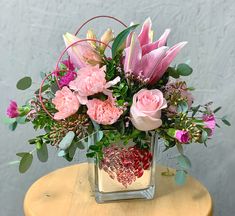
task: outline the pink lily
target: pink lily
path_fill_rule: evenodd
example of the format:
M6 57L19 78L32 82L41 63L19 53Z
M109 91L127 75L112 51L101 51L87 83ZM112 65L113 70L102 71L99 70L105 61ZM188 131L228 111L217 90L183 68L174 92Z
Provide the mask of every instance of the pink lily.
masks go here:
M144 78L144 80L151 84L153 84L157 81L162 77L169 66L179 52L188 42L181 42L177 44L170 48L166 46L167 38L170 32L170 29L166 29L162 36L157 41L153 42L152 39L152 32L151 28L152 24L150 17L144 23L140 33L137 37L135 33L131 33L128 37L126 43L124 65L124 71L132 74L137 77Z
M93 66L100 63L101 62L101 58L97 51L86 41L82 42L80 42L74 45L68 49L68 54L70 57L71 62L77 67L80 68L84 67L87 65L93 65ZM77 41L81 40L75 36L69 33L66 33L63 37L66 47L67 47L76 42Z

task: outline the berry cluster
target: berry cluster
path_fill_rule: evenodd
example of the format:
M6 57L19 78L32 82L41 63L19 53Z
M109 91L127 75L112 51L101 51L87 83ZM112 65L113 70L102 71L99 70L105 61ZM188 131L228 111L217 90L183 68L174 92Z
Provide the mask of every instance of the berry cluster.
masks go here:
M114 179L117 178L118 182L120 182L123 186L127 187L127 186L132 184L136 179L141 177L144 173L144 170L146 170L150 168L152 160L152 154L149 150L145 149L141 149L138 147L136 145L128 148L123 147L119 147L116 145L111 145L111 146L104 148L103 153L104 153L103 158L100 162L100 164L99 168L102 169L109 174L110 178Z

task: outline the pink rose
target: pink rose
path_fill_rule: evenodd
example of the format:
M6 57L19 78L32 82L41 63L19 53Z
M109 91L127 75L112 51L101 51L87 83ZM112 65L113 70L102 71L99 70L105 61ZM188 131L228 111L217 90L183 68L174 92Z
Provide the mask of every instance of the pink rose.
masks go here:
M130 109L131 119L132 123L138 130L145 131L152 130L157 128L161 126L162 122L161 117L161 109L163 109L167 107L167 105L166 101L163 97L163 95L161 91L157 89L150 90L144 89L143 89L136 93L133 97L133 103Z
M108 125L110 125L116 122L119 118L123 112L122 110L115 106L114 102L111 98L108 99L104 101L97 99L95 99L89 100L87 104L86 104L88 109L87 113L91 119L95 121L99 124Z
M55 98L52 99L52 103L56 106L54 107L59 111L54 115L54 119L59 120L64 119L74 114L78 111L80 105L78 100L76 96L69 88L65 86L65 87L62 88L62 90L58 90L55 95Z
M176 130L175 134L175 138L181 143L188 143L190 140L190 136L188 131L180 130Z
M210 135L211 137L214 133L216 125L216 120L214 114L209 114L211 115L203 115L203 120L206 125L205 128L209 128L211 131Z

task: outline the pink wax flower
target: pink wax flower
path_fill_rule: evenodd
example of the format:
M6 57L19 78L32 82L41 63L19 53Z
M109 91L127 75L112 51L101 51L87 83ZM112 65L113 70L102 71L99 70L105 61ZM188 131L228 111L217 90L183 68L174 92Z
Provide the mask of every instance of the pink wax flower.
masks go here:
M73 46L68 49L68 54L70 57L71 62L77 67L80 68L84 67L87 65L93 65L100 64L101 62L101 58L99 54L88 42L84 41L85 42L79 42ZM79 41L80 39L76 37L76 36L69 33L66 33L63 37L66 47L67 47L74 43L75 42Z
M137 38L136 33L131 33L127 39L125 51L124 70L126 73L130 73L137 77L142 77L147 83L153 84L157 81L162 77L169 66L181 49L185 46L187 42L181 42L177 44L170 48L166 46L167 38L170 32L170 29L166 29L162 36L157 41L153 42L152 39L152 32L151 28L152 24L150 17L143 23L142 29L140 33Z
M164 97L166 98L168 105L168 111L167 115L170 116L177 114L177 104L179 99L183 99L182 100L187 102L189 108L191 107L194 99L192 94L191 91L189 91L187 86L185 82L180 80L174 80L176 81L171 81L166 84L164 93Z
M54 119L59 120L64 119L74 114L78 111L80 105L78 100L76 96L69 88L65 86L65 87L62 88L62 90L58 90L55 95L55 98L52 99L52 103L56 106L54 107L59 111L54 115Z
M162 125L161 114L161 109L163 109L167 107L167 105L166 101L163 97L163 95L161 91L157 89L150 90L144 89L143 89L136 93L133 97L133 103L130 109L131 120L133 125L139 130L144 131L152 130L157 128L161 126Z
M72 71L67 71L69 72L65 72L67 73L59 79L59 84L61 88L65 86L68 86L70 82L74 80L76 77L76 72Z
M214 114L209 114L211 115L203 115L203 120L206 125L205 127L210 129L211 131L210 135L211 137L214 133L216 125L216 120Z
M12 100L11 101L7 109L7 114L9 118L15 118L19 116L18 106L16 102Z
M108 99L104 101L94 98L96 99L89 100L86 105L87 105L88 110L87 113L91 119L98 123L98 124L109 125L110 125L116 122L119 118L123 112L121 109L116 106L112 98L108 98Z
M175 134L175 138L181 143L185 143L183 144L189 143L190 139L190 136L188 131L182 130L176 130Z
M72 80L69 84L70 89L74 90L78 93L80 101L80 103L85 104L87 101L87 96L90 96L95 94L101 92L107 93L107 88L112 87L110 86L114 85L120 81L120 77L116 77L114 80L107 82L106 83L105 74L106 67L104 66L100 69L98 65L94 66L89 66L89 65L85 67L84 67L79 70L77 74L77 78L73 81Z

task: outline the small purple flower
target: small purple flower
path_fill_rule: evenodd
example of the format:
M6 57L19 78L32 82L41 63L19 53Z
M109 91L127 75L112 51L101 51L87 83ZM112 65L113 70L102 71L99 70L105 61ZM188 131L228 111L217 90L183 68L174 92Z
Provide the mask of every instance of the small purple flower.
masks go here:
M18 106L16 102L12 100L11 101L7 109L7 114L9 118L14 118L19 116Z
M216 124L216 120L214 114L206 115L205 113L202 118L205 124L206 124L205 127L206 128L210 129L211 131L210 135L211 137L214 133Z
M68 86L68 84L76 78L76 72L70 71L68 71L65 75L60 78L59 83L60 87L62 88L64 86Z
M188 131L180 130L176 130L175 134L175 138L181 143L188 143L190 140L189 132Z

